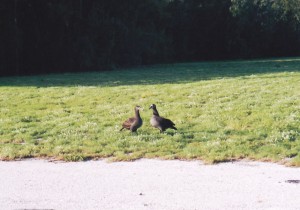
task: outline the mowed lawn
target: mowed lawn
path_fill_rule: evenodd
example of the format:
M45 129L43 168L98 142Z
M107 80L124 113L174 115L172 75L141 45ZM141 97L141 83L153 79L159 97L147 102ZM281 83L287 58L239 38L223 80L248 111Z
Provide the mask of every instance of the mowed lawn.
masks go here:
M51 158L68 161L78 161L90 159L107 158L113 161L127 161L142 158L179 159L199 159L209 163L243 159L249 159L279 162L300 167L300 58L283 58L278 59L239 61L208 62L173 64L100 72L48 75L25 77L10 77L0 78L0 160L7 160L33 157L38 158ZM161 135L158 130L151 127L149 121L153 112L148 108L152 103L156 104L161 115L174 121L178 130L169 130ZM145 124L133 135L128 131L119 132L123 121L134 114L134 108L137 104L145 108L140 112Z

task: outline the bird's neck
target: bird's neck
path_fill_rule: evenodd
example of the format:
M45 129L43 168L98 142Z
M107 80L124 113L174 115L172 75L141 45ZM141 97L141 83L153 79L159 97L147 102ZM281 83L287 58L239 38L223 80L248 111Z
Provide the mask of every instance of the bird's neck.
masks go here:
M139 110L135 110L135 116L136 118L140 118L140 115Z
M158 116L159 116L159 114L156 108L154 108L153 111L153 115Z

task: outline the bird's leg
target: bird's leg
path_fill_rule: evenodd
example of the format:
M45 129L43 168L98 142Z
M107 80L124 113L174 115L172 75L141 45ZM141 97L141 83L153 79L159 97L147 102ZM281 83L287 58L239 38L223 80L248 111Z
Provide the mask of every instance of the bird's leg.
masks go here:
M138 134L137 131L131 131L132 136L133 135L137 135Z

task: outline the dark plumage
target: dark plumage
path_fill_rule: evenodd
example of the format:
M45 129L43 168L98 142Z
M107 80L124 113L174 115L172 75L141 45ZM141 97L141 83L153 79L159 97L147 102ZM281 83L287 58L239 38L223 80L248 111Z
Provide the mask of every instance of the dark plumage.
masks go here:
M138 128L140 128L142 126L143 122L141 117L140 116L139 110L142 108L140 106L136 106L134 110L135 110L135 116L127 119L127 120L123 122L122 127L120 130L121 131L124 129L130 130L132 132L136 132Z
M154 127L159 129L161 131L159 132L163 132L167 129L170 128L176 130L177 130L174 123L170 120L162 117L160 117L155 104L152 104L149 109L152 109L153 111L153 115L150 121L150 124Z

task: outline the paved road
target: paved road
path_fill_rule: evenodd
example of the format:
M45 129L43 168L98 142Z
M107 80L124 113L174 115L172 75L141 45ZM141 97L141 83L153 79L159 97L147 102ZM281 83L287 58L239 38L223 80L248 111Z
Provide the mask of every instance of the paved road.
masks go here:
M300 168L290 168L275 164L254 162L244 162L226 163L215 165L204 165L198 161L185 162L180 161L141 160L133 162L126 162L108 163L104 161L93 161L74 163L58 163L41 160L27 160L12 162L0 162L0 209L6 210L15 209L21 210L26 209L60 209L64 210L85 209L115 209L160 210L229 209L252 209L275 209L300 210L300 183L288 183L287 180L300 180Z

